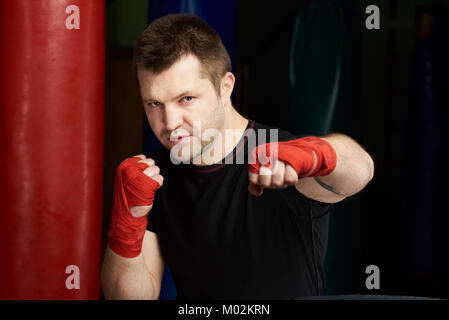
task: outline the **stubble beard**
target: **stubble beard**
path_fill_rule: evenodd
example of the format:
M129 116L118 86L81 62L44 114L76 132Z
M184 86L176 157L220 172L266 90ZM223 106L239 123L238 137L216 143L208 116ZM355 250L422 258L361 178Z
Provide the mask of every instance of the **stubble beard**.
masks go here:
M190 160L191 162L195 163L195 162L199 163L202 161L195 161L198 157L202 158L204 154L214 146L214 139L206 140L202 140L202 137L205 130L211 129L215 129L222 132L223 128L225 124L225 114L224 107L221 100L219 98L214 109L213 115L214 121L206 127L203 127L203 124L201 124L201 137L197 137L201 143L201 150L195 150L194 146L191 145L192 154ZM223 150L217 150L220 152Z
M188 146L186 145L180 146L176 145L172 147L171 151L172 161L175 160L175 163L182 162L186 163L191 163L204 166L203 159L204 154L214 147L215 143L214 138L203 140L204 132L211 129L220 131L221 133L225 125L225 114L224 107L221 100L218 100L211 117L214 120L206 122L206 128L204 122L200 122L200 130L195 129L195 121L193 121L194 126ZM216 152L222 152L222 150L216 150ZM188 147L188 150L184 149ZM185 151L188 151L187 155Z

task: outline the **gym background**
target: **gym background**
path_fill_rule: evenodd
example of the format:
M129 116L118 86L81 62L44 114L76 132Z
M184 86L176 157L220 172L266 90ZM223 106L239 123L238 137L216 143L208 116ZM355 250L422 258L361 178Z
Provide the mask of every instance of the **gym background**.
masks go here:
M422 72L422 64L429 63L418 56L428 45L431 52L446 51L448 58L449 23L439 25L431 44L417 38L418 28L429 28L418 23L428 15L441 22L448 17L447 7L434 1L323 1L288 1L284 3L235 1L228 1L218 6L207 1L182 1L170 7L165 1L115 1L107 2L107 64L105 166L105 222L112 204L113 174L118 163L126 156L153 148L144 142L154 142L141 132L146 128L140 101L129 70L133 44L148 22L168 12L197 12L219 32L232 58L236 84L233 102L238 111L257 121L283 128L295 133L324 134L328 132L342 132L354 138L371 154L375 162L375 177L361 193L336 205L331 215L326 263L327 295L354 293L446 297L449 293L448 270L449 242L447 229L449 225L444 200L449 191L447 185L448 170L439 158L445 155L444 124L437 119L448 119L446 108L449 104L447 95L434 106L430 101L419 101L419 97L429 84L424 78L438 75ZM366 6L376 4L380 11L380 30L368 30L365 26ZM369 290L365 288L366 268L370 265L378 265L380 272L380 290ZM432 80L436 90L446 88L447 76ZM173 297L174 284L164 279L171 290L162 291L161 298ZM437 66L448 71L449 63L446 58ZM332 118L328 124L325 118L330 112ZM428 207L418 207L420 203L429 203ZM432 162L429 167L423 166L426 161ZM292 73L297 80L293 85ZM438 146L428 146L436 141Z
M217 1L107 0L99 6L105 16L97 15L104 29L104 69L98 69L104 77L104 93L101 97L100 123L97 127L104 130L104 143L96 144L105 165L90 169L102 172L95 178L100 180L96 201L103 200L93 207L101 226L88 231L101 230L101 237L87 238L99 244L81 254L98 256L95 268L99 266L105 246L112 200L115 169L124 158L160 147L147 123L131 68L132 52L136 39L151 21L162 15L181 12L198 14L217 30L230 54L236 79L233 102L238 111L254 120L293 132L317 135L338 132L350 135L370 153L375 163L375 177L362 192L337 204L331 213L326 261L326 295L371 294L449 298L449 220L445 201L449 192L449 169L447 162L447 129L449 98L447 94L449 67L449 1L413 0L303 0L279 2L265 1ZM9 202L11 186L18 179L25 185L31 176L11 177L11 167L4 165L18 154L27 154L19 134L12 128L26 124L10 124L14 110L29 110L8 98L11 94L9 73L2 71L0 95L0 133L3 153L0 165L2 177L0 205L1 257L12 263L0 266L0 299L90 299L102 298L100 287L96 283L86 296L51 289L52 275L48 275L41 291L35 288L39 274L32 271L20 276L11 269L23 270L28 267L19 257L38 244L38 251L46 253L33 261L44 265L66 250L33 242L39 235L56 231L45 224L39 224L39 234L21 242L11 237L22 237L21 233L3 231L12 227L27 232L33 229L33 214L45 217L45 210L38 211L35 206L22 206L29 220L11 218L15 211ZM159 299L164 300L176 299L176 289L167 267ZM368 290L365 285L366 267L376 265L380 272L380 288ZM369 15L364 11L371 4L380 9L380 29L367 30L365 22ZM64 148L50 141L62 132L48 129L49 149ZM13 39L6 23L1 23L1 42ZM10 63L2 45L1 70ZM84 237L83 225L77 236L76 225L71 238ZM62 214L51 222L56 226L66 220ZM68 130L78 124L66 119ZM2 2L0 12L4 19L6 5ZM88 281L95 281L99 274L96 270ZM29 41L19 33L18 41ZM86 22L81 8L81 25ZM41 198L35 198L25 203L36 203ZM39 196L37 192L19 197ZM14 172L25 173L23 166ZM70 89L64 95L71 100ZM70 3L82 4L81 0Z

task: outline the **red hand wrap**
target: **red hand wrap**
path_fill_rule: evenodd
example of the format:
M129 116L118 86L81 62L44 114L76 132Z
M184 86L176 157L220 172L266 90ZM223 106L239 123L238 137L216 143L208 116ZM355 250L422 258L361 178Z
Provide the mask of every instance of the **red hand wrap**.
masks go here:
M130 207L137 206L150 206L153 202L155 191L159 188L159 183L147 176L143 172L149 165L145 163L136 163L142 158L136 157L132 157L123 161L119 166L116 172L114 190L114 196L109 233L109 247L116 253L121 256L129 258L135 257L139 255L141 251L143 238L146 230L147 220L147 215L140 217L134 217L129 210Z
M276 153L275 149L277 145L277 159L286 163L292 166L298 174L298 178L313 176L324 176L330 174L336 166L337 160L337 156L333 147L326 140L313 136L282 142L274 142L260 145L253 149L251 155L251 159L255 159L256 163L251 164L254 160L250 161L249 167L249 171L253 173L259 173L260 166L263 165L271 168L274 160L276 160Z

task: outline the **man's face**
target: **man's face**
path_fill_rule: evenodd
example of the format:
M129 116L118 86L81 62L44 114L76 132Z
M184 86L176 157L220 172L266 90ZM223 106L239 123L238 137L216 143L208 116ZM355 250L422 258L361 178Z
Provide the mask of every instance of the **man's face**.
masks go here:
M138 74L144 108L150 125L154 133L162 144L170 151L176 144L181 154L183 149L188 148L183 156L179 155L179 160L190 160L199 155L204 147L211 141L201 141L201 133L205 130L211 128L222 130L224 122L224 109L220 98L217 94L211 81L201 73L201 63L194 55L188 55L178 60L168 69L158 74L139 69ZM194 122L201 125L201 132L197 130L193 130Z

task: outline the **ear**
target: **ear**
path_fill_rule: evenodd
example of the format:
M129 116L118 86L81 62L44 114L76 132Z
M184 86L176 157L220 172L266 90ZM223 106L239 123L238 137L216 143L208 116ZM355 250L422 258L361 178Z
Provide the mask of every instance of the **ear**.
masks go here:
M224 102L230 101L230 98L234 87L235 79L234 75L230 72L227 72L223 77L221 81L221 88L220 86L221 92L221 100Z

